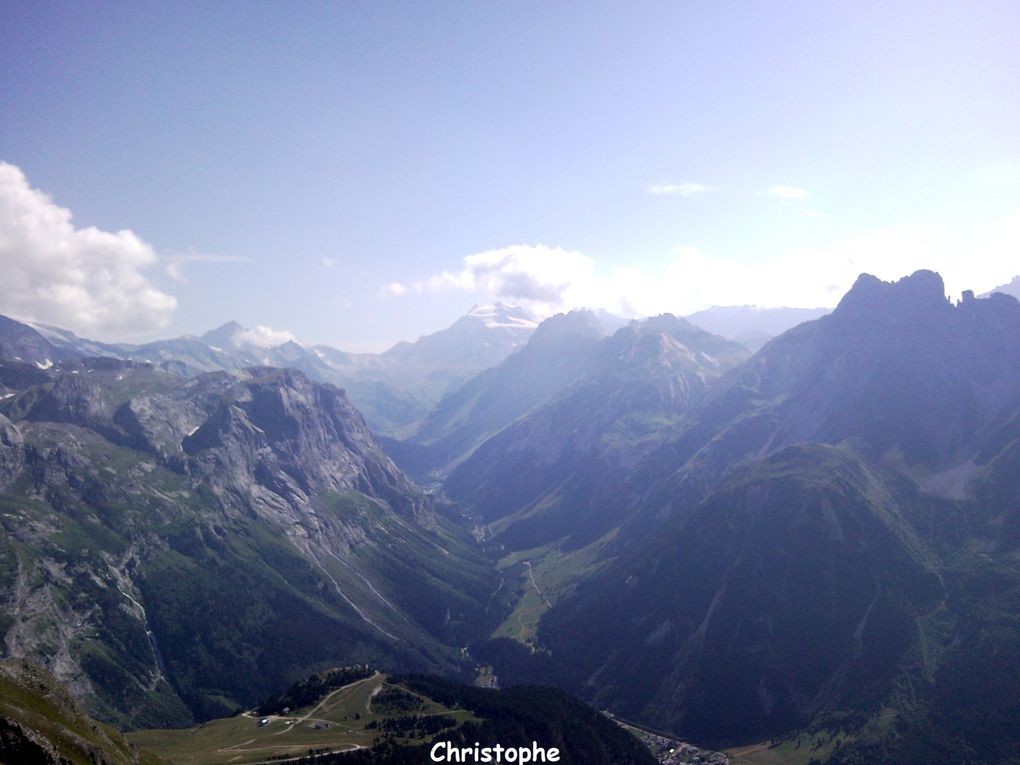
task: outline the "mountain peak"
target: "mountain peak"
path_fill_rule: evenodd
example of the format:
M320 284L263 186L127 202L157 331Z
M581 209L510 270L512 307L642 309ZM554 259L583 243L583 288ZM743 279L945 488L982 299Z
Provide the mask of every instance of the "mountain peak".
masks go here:
M832 315L842 316L892 312L897 314L930 311L941 312L952 307L946 296L944 282L938 273L928 270L919 270L894 282L885 282L870 274L862 273L849 291L842 299Z
M634 320L631 325L643 332L664 332L668 334L678 333L687 333L699 331L696 327L687 320L670 313L663 313L640 321Z
M239 333L245 331L244 327L236 321L232 320L202 335L200 339L207 345L219 347L224 347L232 345L234 337Z
M533 339L541 342L551 337L560 337L572 335L599 338L606 334L595 313L589 309L576 309L569 312L557 314L546 319L539 324Z

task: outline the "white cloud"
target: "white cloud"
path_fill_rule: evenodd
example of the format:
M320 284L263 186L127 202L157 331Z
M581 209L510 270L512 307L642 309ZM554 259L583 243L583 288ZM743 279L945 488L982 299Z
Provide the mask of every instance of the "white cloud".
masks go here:
M809 194L808 190L793 186L778 184L770 187L767 191L769 195L786 200L800 200L808 198Z
M469 256L464 259L465 268L457 278L460 284L479 287L499 299L555 306L562 305L572 287L592 277L595 261L579 252L541 245L518 245L501 249L487 251Z
M106 338L116 335L135 334L166 326L177 304L175 298L157 289L142 272L158 261L153 248L128 229L112 233L93 228L75 228L70 211L55 204L47 194L31 187L21 169L9 163L0 164L0 311L22 319L66 327L87 336Z
M581 253L544 245L515 245L508 247L469 255L463 259L463 267L459 272L444 271L414 284L409 288L397 282L385 285L379 293L384 296L399 296L411 290L419 294L450 290L472 292L484 295L490 300L511 302L531 307L538 315L546 315L574 304L576 296L571 293L591 280L595 261Z
M378 295L381 300L389 297L398 297L407 293L408 289L405 285L399 282L390 282L379 289Z
M228 255L206 254L188 252L184 253L173 253L166 256L165 272L174 280L183 283L187 281L184 272L185 265L191 263L238 263L251 262L250 258L244 256Z
M703 195L718 190L717 187L698 183L686 182L681 184L661 183L651 185L647 187L647 193L655 195L675 195L687 198L691 198Z
M250 345L262 348L272 348L288 342L298 342L296 336L287 330L275 330L267 326L259 325L252 329L247 329L237 333L232 340L239 346Z
M323 266L328 269L334 268L338 263L336 259L326 256L321 256L320 261Z
M529 306L540 315L546 315L574 304L576 290L591 281L595 261L581 253L544 245L515 245L508 247L469 255L463 259L463 268L459 271L443 271L408 286L400 282L392 282L380 287L379 298L398 297L409 293L424 294L451 290L483 294L489 301L504 301Z

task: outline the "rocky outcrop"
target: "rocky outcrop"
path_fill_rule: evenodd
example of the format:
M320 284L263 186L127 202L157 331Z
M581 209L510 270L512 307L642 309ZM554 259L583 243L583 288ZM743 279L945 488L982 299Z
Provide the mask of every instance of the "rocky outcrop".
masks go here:
M0 413L0 490L7 488L20 473L24 463L24 444L22 436L18 428Z

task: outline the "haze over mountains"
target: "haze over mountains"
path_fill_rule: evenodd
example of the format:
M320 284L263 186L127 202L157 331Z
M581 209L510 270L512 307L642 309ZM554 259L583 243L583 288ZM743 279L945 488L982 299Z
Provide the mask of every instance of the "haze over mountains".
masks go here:
M445 330L424 336L413 343L401 342L383 354L351 354L326 346L305 346L292 339L277 339L280 334L262 327L251 330L231 321L198 337L188 336L138 345L101 343L80 338L68 331L43 325L32 325L40 337L6 319L0 343L6 343L10 355L37 364L74 357L101 356L158 364L174 373L190 375L214 371L228 371L253 366L289 367L301 370L313 380L335 383L348 389L376 433L390 433L406 426L425 414L443 395L499 361L524 343L537 324L522 309L500 305L478 306Z
M449 327L411 342L401 342L381 354L348 353L326 345L305 345L267 328L248 329L232 321L198 336L186 336L143 344L107 343L84 339L65 329L41 324L21 323L0 315L0 342L10 356L38 364L85 356L100 356L160 364L172 372L189 375L261 365L300 369L313 379L345 386L375 432L384 435L404 435L442 399L485 369L492 368L525 343L539 324L525 308L498 303L475 307ZM698 326L741 343L752 349L798 323L821 315L825 310L745 307L711 308L689 318ZM589 312L594 326L609 335L630 321L601 311ZM430 426L416 425L413 432L427 433ZM427 435L419 435L418 440L430 440Z
M692 323L710 332L735 341L743 345L749 350L756 351L770 339L801 323L819 318L828 313L830 309L818 308L765 308L754 306L714 306L685 317Z
M469 677L477 663L490 664L501 683L552 682L622 716L717 747L810 732L828 762L942 762L965 750L973 762L1008 762L1020 756L1020 566L1020 303L1007 293L950 302L938 274L922 270L892 283L863 274L833 312L788 329L756 352L668 313L613 329L592 312L576 311L536 323L506 307L478 308L448 329L373 357L287 342L264 349L231 323L202 336L140 346L104 345L6 320L0 323L0 566L5 653L44 663L93 713L126 726L180 725L228 713L327 663L362 662ZM359 411L360 394L390 431L384 449Z

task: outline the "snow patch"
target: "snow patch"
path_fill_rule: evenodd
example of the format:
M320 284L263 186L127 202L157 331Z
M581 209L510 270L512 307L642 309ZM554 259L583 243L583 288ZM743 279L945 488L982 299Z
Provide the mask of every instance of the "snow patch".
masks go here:
M51 368L53 366L53 362L47 357L43 362L36 362L36 366L41 369L44 370Z
M486 305L476 305L468 312L468 316L480 319L487 328L508 328L533 329L538 326L538 322L528 317L522 308L515 306L506 306L502 304L488 304Z

